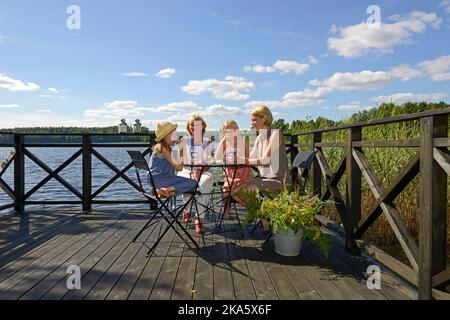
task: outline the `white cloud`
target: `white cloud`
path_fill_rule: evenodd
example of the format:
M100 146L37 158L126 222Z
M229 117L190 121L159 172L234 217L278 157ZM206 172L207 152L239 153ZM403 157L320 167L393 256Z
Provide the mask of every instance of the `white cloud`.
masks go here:
M158 106L158 107L154 108L154 112L162 113L181 112L197 110L201 109L195 102L191 101L184 101L180 102L174 102Z
M190 80L187 85L182 87L182 91L190 95L200 95L204 93L209 92L217 99L230 100L246 100L251 96L247 93L254 89L255 87L254 83L246 79L241 77L232 76L228 76L223 80L212 79L200 80Z
M50 109L42 109L35 112L39 113L50 113L53 111Z
M52 87L48 88L48 91L52 93L58 94L59 92L56 88Z
M234 116L241 115L246 113L246 110L244 110L238 107L228 106L227 106L220 104L215 104L207 107L203 110L197 113L204 117L211 116L226 116L224 115Z
M278 60L271 66L264 66L260 65L248 66L244 67L245 72L262 73L273 73L277 72L281 74L285 74L294 73L300 75L306 72L311 67L307 64L303 64L295 61L282 60ZM315 59L314 57L310 56L311 57Z
M294 108L308 106L313 106L321 104L325 101L325 96L327 89L321 87L313 90L306 88L305 90L296 92L289 92L284 95L281 100L252 101L246 103L246 106L250 108L254 108L259 106L263 104L275 109L277 108L284 109Z
M148 73L140 72L129 72L121 74L126 77L148 77L149 75Z
M336 51L339 56L343 56L349 58L359 57L367 54L373 52L392 53L395 46L411 43L412 35L416 33L422 33L430 26L435 29L439 28L443 20L434 13L428 13L419 11L415 11L404 17L398 16L391 17L392 23L382 23L378 27L373 24L363 22L362 23L341 28L334 26L331 31L338 34L336 37L332 37L328 39L328 47Z
M40 89L40 86L36 84L31 82L25 83L19 80L16 80L7 76L4 74L0 74L0 88L2 88L12 92L18 92L23 91L30 92L35 91Z
M442 56L434 60L429 60L419 63L418 65L424 72L430 76L433 81L443 81L450 80L450 55Z
M416 78L420 77L424 74L418 70L412 68L408 65L404 64L390 70L391 75L394 77L399 78L403 81L407 81Z
M403 81L407 81L416 78L420 77L424 74L421 71L414 69L407 65L401 65L388 71L370 71L366 70L359 72L337 72L330 77L322 80L315 79L310 81L309 85L316 88L307 88L302 91L294 92L290 92L286 94L279 100L253 101L246 103L246 107L255 107L264 104L272 108L293 108L305 106L312 106L319 105L326 101L326 95L329 93L343 91L371 91L380 89L386 86L397 78ZM360 104L344 104L340 109L350 109L367 110L369 106L365 106Z
M240 21L234 20L232 20L226 19L222 17L215 13L211 13L211 17L212 17L217 20L223 22L233 25L234 27L238 27L240 25Z
M313 55L309 55L308 58L308 59L311 65L312 64L318 64L319 62L319 60L315 57Z
M8 109L17 108L20 106L16 104L0 104L0 109Z
M137 101L121 100L114 100L116 101L109 102L98 108L85 110L84 112L84 116L90 118L118 119L122 118L135 117L139 117L144 116L146 112L152 110L149 108L145 108L140 105Z
M349 72L344 73L338 72L329 78L321 81L317 80L313 80L308 83L311 85L325 88L329 91L345 91L374 90L379 89L385 86L392 81L392 75L387 72L381 71L364 71L351 73Z
M165 68L156 73L155 76L161 78L165 79L168 78L172 77L176 72L176 70L172 68Z
M450 0L444 0L440 3L440 7L443 7L446 12L446 13L450 14Z
M341 105L336 108L339 110L349 110L353 112L360 111L367 111L373 109L373 107L368 105L362 105L361 103L357 101L358 102L349 102L351 103Z
M394 103L401 104L407 102L436 102L445 100L447 98L447 94L443 93L420 94L412 93L397 93L392 95L386 96L381 96L373 97L371 100L378 103L392 102Z
M68 99L68 97L64 96L51 95L47 94L40 94L39 97L46 99L54 99L58 98L61 99L65 100L63 99Z

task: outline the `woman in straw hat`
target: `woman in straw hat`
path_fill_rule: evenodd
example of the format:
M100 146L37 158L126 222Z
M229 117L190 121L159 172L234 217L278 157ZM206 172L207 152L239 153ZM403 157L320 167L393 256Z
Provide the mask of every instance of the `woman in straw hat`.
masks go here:
M188 178L177 176L174 171L181 171L183 168L183 163L176 162L172 156L172 147L176 142L176 132L177 126L167 121L157 123L156 136L156 140L157 144L152 148L153 153L150 159L150 170L157 190L151 190L162 197L169 197L190 192L196 187L196 181ZM150 173L147 178L150 179Z

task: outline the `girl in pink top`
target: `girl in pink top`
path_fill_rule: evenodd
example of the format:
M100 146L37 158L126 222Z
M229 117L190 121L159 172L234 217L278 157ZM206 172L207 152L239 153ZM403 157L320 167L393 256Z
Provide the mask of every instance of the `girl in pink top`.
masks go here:
M218 160L222 160L226 163L230 163L234 164L239 163L237 159L246 159L249 154L249 146L240 134L238 124L233 120L229 120L224 123L223 128L224 137L220 142L217 148L216 159ZM225 168L224 181L223 196L226 196L245 181L251 179L252 176L250 167L244 165L241 167L229 167ZM230 202L224 211L224 219L229 219L229 212ZM234 175L234 182L232 186L232 190L230 190L230 185L233 180Z

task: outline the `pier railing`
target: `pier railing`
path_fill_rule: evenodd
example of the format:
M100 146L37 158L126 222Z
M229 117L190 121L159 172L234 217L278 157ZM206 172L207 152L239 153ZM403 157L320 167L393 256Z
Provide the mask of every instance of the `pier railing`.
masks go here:
M357 254L360 244L359 240L380 216L384 214L407 257L412 268L373 247L365 248L378 260L409 282L417 286L420 299L426 299L448 297L441 289L448 284L450 277L450 270L446 264L448 240L447 241L448 188L447 177L450 172L450 140L448 136L448 118L450 108L330 128L320 129L288 135L287 151L292 161L302 147L317 151L311 170L311 189L313 193L320 196L323 200L330 199L334 201L341 223L345 227L346 249ZM150 154L154 139L154 133L133 135L147 138L147 142L133 143L94 143L92 138L98 136L123 136L116 134L37 134L1 133L13 137L11 143L0 143L0 147L11 147L13 151L0 167L0 186L12 201L0 207L0 211L13 208L18 214L24 211L26 205L39 204L49 205L56 204L78 204L87 212L96 204L126 204L149 203L145 200L99 200L98 198L115 180L122 179L139 192L139 186L125 174L134 166L130 163L121 169L101 154L97 149L104 148L122 148L139 147L144 148L144 155ZM386 189L364 153L362 148L389 148L403 147L419 149L391 184ZM418 174L420 178L420 220L418 244L408 230L395 204L395 199ZM416 140L393 140L371 141L363 140L363 129L370 127L408 121L420 121L420 138ZM79 199L72 201L28 200L53 177ZM78 148L75 152L56 169L52 169L29 150L36 147L45 148ZM93 191L92 176L92 160L94 156L114 172L114 176L97 189ZM25 193L25 156L45 171L47 176ZM78 190L59 174L80 156L82 160L82 190ZM25 136L72 136L80 138L80 143L26 143ZM363 220L361 214L362 178L366 180L376 200L368 215ZM343 148L344 155L333 173L324 154L323 148ZM322 142L322 133L346 130L346 141L334 142ZM5 171L14 162L14 186L9 186L2 177ZM345 174L345 194L341 194L338 184ZM299 136L309 136L309 143L299 143Z
M14 139L12 143L0 143L0 147L10 147L14 150L5 160L0 171L0 186L12 201L1 206L0 211L12 208L19 213L24 211L26 205L60 205L69 204L73 205L80 204L84 211L90 211L93 204L149 204L148 200L139 200L121 199L103 200L97 199L110 185L119 179L123 179L133 188L140 192L139 185L125 174L134 166L131 162L121 170L97 150L104 148L144 148L143 154L148 155L151 151L151 147L154 143L154 133L129 135L109 134L73 134L69 133L37 134L2 133L3 136L10 135ZM78 199L76 200L30 200L30 197L52 179L54 179ZM75 148L76 150L73 154L55 169L51 169L46 163L30 150L32 148ZM114 172L114 176L97 189L93 191L92 164L93 156ZM82 190L77 189L59 174L81 156L82 162ZM25 156L48 174L29 190L25 191ZM26 137L56 137L78 138L81 143L44 143L26 142ZM149 142L101 143L93 143L93 137L144 137ZM9 186L2 177L12 163L14 163L14 187Z
M368 250L377 259L411 283L418 286L419 299L449 297L436 288L447 286L450 279L450 268L446 265L448 241L447 237L448 191L447 177L450 173L450 154L448 149L450 142L448 135L448 118L450 108L439 110L419 113L336 127L309 131L290 135L289 151L293 160L297 154L300 147L318 151L311 169L311 189L313 193L320 196L323 200L333 199L341 222L344 226L347 250L358 251L357 242L381 215L385 216L408 259L412 268L373 247ZM361 148L391 148L394 147L409 147L419 149L389 186L386 189ZM420 203L419 234L417 243L407 228L395 204L395 199L418 174L420 178L419 199ZM409 121L420 121L420 138L416 140L395 140L367 141L363 140L363 129L370 127ZM362 178L366 181L376 200L374 205L364 219L361 218ZM344 155L340 161L335 172L332 172L322 148L344 148ZM346 130L346 140L338 142L322 142L322 133L340 131ZM345 194L341 194L338 184L345 173ZM298 144L299 136L310 136L309 143Z

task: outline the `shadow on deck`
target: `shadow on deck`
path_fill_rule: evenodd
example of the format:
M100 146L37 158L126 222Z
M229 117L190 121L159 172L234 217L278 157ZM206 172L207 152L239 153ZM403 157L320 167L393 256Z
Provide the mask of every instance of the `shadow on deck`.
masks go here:
M316 248L307 243L303 244L301 256L292 258L278 256L273 249L273 241L261 247L265 235L259 230L252 235L244 228L244 240L237 237L235 221L226 222L224 233L211 233L213 224L207 224L205 242L199 249L188 248L173 232L169 232L150 258L145 257L148 250L159 234L161 223L145 231L136 243L130 242L149 216L144 210L116 210L99 211L86 214L73 211L51 210L32 212L19 216L11 216L0 219L0 299L192 299L284 299L288 300L311 299L417 299L417 292L382 268L381 290L369 290L366 285L366 272L368 265L376 264L367 258L350 256L343 248L342 239L332 232L333 244L329 259L325 259ZM71 290L67 289L67 268L75 264L81 268L81 290Z

